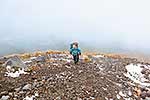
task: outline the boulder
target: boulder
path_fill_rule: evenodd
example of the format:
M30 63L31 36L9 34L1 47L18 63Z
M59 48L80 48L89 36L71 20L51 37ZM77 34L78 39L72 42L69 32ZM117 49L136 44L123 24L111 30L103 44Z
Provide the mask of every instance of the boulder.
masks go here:
M142 74L146 74L147 69L145 68L143 68L141 72Z
M91 59L86 55L82 55L80 58L81 62L85 62L86 63L91 61Z
M147 91L147 97L150 97L150 91Z
M29 84L25 85L22 89L23 90L27 91L25 90L31 90L31 84Z
M40 56L36 58L36 61L39 62L45 62L46 60L47 59L43 56Z
M17 93L18 92L21 90L21 87L14 89Z
M4 65L5 67L10 66L12 69L14 67L24 69L28 67L23 63L23 62L18 56L14 56L12 57L11 57L6 61Z
M0 97L4 95L8 95L8 91L4 91L0 93Z
M46 57L44 56L37 56L39 57L35 57L29 58L32 60L30 61L39 62L45 62L46 61Z
M0 57L0 64L1 64L5 63L8 59L5 57Z
M8 100L10 98L7 94L7 96L2 96L2 98L0 100Z
M147 97L147 93L145 91L141 93L140 97L143 99L145 99Z

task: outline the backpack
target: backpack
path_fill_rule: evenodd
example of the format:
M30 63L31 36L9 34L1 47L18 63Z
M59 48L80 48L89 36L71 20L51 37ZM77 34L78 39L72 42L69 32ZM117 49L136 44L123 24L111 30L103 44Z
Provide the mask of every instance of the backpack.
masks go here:
M73 47L73 45L76 45L78 49L78 43L76 42L70 44L70 49L74 48Z

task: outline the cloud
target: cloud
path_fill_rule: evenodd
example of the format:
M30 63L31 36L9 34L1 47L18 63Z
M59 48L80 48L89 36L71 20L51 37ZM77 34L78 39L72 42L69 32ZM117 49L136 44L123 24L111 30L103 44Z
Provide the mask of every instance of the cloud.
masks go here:
M83 0L10 0L0 0L0 30L1 40L6 40L3 38L10 38L13 42L16 36L18 41L27 41L31 40L36 42L46 40L49 44L51 41L51 36L55 37L54 41L64 41L65 44L69 43L70 41L77 40L89 45L93 47L93 42L95 47L103 48L116 47L124 49L132 50L136 50L144 52L150 50L148 46L150 43L149 36L150 38L150 27L149 29L150 23L150 16L149 11L150 7L149 5L150 1L148 0L140 1L142 0Z

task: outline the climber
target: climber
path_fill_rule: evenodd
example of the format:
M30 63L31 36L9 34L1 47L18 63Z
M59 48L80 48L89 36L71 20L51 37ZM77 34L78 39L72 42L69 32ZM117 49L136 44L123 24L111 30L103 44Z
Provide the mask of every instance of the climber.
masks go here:
M76 65L79 61L79 55L81 55L81 51L78 47L78 43L76 42L75 42L71 44L70 47L70 53L73 57L74 62Z

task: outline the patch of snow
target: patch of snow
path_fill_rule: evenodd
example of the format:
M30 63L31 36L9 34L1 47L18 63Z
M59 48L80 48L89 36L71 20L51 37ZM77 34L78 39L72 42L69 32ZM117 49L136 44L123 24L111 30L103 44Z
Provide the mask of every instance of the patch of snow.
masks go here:
M28 64L33 62L30 60L26 60L28 61L24 61L24 64Z
M69 69L70 68L72 67L66 65L65 67Z
M121 87L122 85L123 84L115 83L118 87Z
M82 100L82 99L78 97L77 100Z
M10 71L14 72L15 71L12 67L8 65L7 67L6 65L6 69L9 73Z
M14 72L9 72L11 71L6 72L5 76L11 77L16 78L14 77L19 77L21 73L22 74L26 74L28 73L23 70L25 69L19 69L18 71Z
M52 67L50 65L47 67Z
M39 96L38 92L35 92L35 94L31 96L27 96L22 100L35 100L35 98Z
M71 63L72 60L70 60L66 59L66 62Z
M60 56L65 56L65 54L57 54Z
M7 65L9 66L6 66L7 71L8 70L11 70L11 66Z
M105 69L101 67L104 67L99 64L98 63L96 67L100 69L101 71Z
M90 97L90 99L95 100L95 98L94 97Z
M131 96L132 96L132 92L130 91L128 91L128 95Z
M79 70L79 73L82 73L83 71L84 70Z
M33 94L31 97L27 96L22 100L34 100L35 96Z
M124 98L124 100L134 100L131 98Z
M105 100L109 100L106 96L105 99Z
M50 58L50 60L55 61L55 58Z
M127 72L128 73L124 74L125 76L130 78L130 79L136 83L137 83L144 86L150 86L150 83L149 83L144 82L148 80L146 79L145 79L143 74L141 72L143 68L141 68L141 66L148 67L148 66L140 64L134 65L135 64L130 64L126 66Z
M87 94L91 94L87 91L86 92Z
M119 93L120 96L125 97L127 96L121 91Z
M93 57L98 58L104 58L106 56L102 55L96 55Z
M57 63L53 63L54 66L58 66L58 64Z
M102 89L106 91L108 89L103 87L101 88L104 88Z
M11 97L8 96L2 96L0 100L7 100Z
M37 93L35 93L35 96L38 97L40 95Z
M146 99L144 100L150 100L150 97L146 97Z
M34 60L38 57L32 57L29 59Z
M120 95L117 94L116 98L117 96L117 99L121 100L119 99L121 98Z

